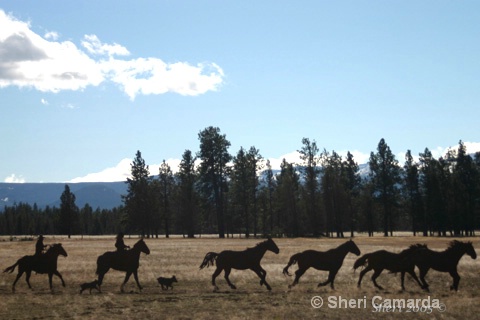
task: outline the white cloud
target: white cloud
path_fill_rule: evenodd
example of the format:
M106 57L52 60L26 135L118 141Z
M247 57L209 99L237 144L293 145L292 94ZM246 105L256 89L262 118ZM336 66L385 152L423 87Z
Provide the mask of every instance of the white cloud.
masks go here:
M40 102L41 102L41 104L45 105L49 105L49 103L46 99L42 98Z
M90 182L108 182L125 181L131 177L131 164L134 159L126 158L119 162L116 166L108 168L96 173L91 173L86 175L82 177L78 177L68 181L69 183ZM178 159L169 159L165 161L170 167L173 173L177 173L180 160ZM159 171L160 164L154 164L148 165L149 169L150 175L158 175Z
M131 53L124 47L120 45L115 43L112 45L102 44L99 39L96 35L85 35L84 38L85 40L81 42L83 47L85 47L89 53L93 54L102 55L106 55L111 56L116 55L127 56Z
M20 21L0 10L0 88L9 86L26 87L31 87L43 92L58 92L64 90L82 90L89 86L98 86L106 81L110 81L118 85L132 100L138 95L161 94L169 92L192 96L202 94L208 91L215 91L223 83L224 77L223 70L217 65L213 63L204 63L193 65L187 62L167 63L158 58L153 57L124 60L115 58L112 56L126 56L130 54L127 48L118 44L103 44L96 35L85 35L81 43L86 52L70 41L58 42L58 32L49 32L42 37L32 31L28 23Z
M11 175L5 178L4 181L6 183L25 183L25 179L21 176L18 176L18 178L15 174L11 174Z
M54 40L54 41L58 40L59 36L59 34L58 33L54 31L50 31L50 32L45 33L44 38L50 40Z

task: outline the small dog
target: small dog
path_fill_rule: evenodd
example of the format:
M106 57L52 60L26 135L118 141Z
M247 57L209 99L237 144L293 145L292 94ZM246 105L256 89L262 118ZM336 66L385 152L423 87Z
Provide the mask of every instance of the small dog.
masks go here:
M83 291L87 289L89 289L90 295L92 290L93 289L97 289L100 293L101 291L99 287L99 283L98 280L94 280L93 282L85 283L81 284L80 286L81 288L80 293L81 295Z
M170 277L172 278L167 278L161 277L157 278L158 283L161 285L163 291L164 290L168 290L169 286L173 291L173 282L177 282L177 280L175 276Z

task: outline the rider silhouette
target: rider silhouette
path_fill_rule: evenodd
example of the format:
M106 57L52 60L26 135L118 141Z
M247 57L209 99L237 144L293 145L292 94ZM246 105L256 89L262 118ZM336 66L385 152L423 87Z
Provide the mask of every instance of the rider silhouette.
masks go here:
M43 235L39 235L39 236L36 243L35 250L35 256L38 256L42 254L44 249L47 247L47 246L43 244L43 239L44 239Z
M124 241L123 240L124 234L121 232L117 234L115 246L119 252L125 251L125 249L129 249L129 246L125 245Z

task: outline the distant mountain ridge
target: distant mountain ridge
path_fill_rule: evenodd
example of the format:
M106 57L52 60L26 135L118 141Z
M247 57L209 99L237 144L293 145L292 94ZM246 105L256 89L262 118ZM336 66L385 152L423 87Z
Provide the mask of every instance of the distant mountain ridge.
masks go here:
M81 208L88 203L92 208L109 209L116 207L122 204L121 196L127 194L127 184L124 182L91 182L91 183L0 183L0 211L3 211L4 206L12 206L19 203L26 203L32 205L37 204L38 207L43 208L47 206L60 206L60 197L64 190L66 184L68 184L71 192L75 194L76 198L76 205Z
M94 182L74 183L0 183L0 212L3 211L5 206L12 206L15 204L24 203L32 205L36 204L40 208L60 206L60 197L64 190L66 185L68 184L71 192L75 194L76 198L76 204L80 209L87 203L94 209L110 209L122 205L122 200L121 196L127 194L127 186L126 182ZM368 175L369 170L368 165L364 164L359 166L359 173L362 177ZM273 170L274 175L280 174L280 170ZM265 171L261 173L261 177L265 177Z

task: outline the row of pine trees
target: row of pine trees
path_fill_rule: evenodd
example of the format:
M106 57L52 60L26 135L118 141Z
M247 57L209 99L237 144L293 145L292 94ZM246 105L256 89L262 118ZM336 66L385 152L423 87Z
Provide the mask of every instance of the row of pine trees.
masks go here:
M200 150L195 154L188 150L184 152L176 174L164 160L158 172L150 172L139 150L131 164L131 176L127 181L128 187L122 206L110 210L94 209L87 205L77 209L74 196L67 184L61 196L61 207L40 209L23 203L6 208L0 216L0 234L112 234L120 231L149 237L168 236L175 234L192 237L204 234L217 234L221 238L236 235L248 237L267 235L295 237L306 236L352 237L358 232L364 232L371 236L377 231L388 237L395 231L412 231L413 235L472 236L480 226L480 152L472 156L467 154L465 145L460 141L457 149L448 151L445 156L435 159L428 147L416 160L408 149L402 167L383 138L379 141L376 152L370 154L367 174L360 174L360 169L351 152L344 158L334 151L319 150L315 140L304 138L299 152L301 163L282 162L280 172L274 172L268 160L264 160L256 147L242 148L233 156L229 153L230 143L217 127L208 127L199 133Z

